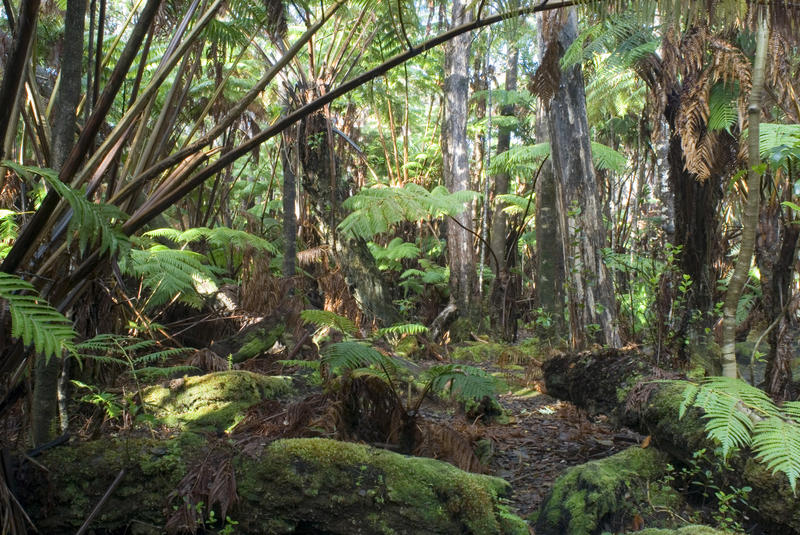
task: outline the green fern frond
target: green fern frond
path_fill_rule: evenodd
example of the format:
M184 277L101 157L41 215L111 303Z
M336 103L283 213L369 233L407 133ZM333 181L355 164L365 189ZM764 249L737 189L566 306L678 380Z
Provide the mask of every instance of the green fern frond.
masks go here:
M413 183L408 183L401 187L388 187L380 185L362 190L345 201L342 206L352 212L339 224L340 232L368 239L378 234L384 233L400 222L427 220L447 215L454 216L460 214L479 194L468 190L449 193L446 188L440 186L429 192L423 187Z
M795 421L800 425L800 401L790 401L783 404L781 408L784 414Z
M148 382L157 380L172 376L181 375L200 371L198 367L183 365L178 366L160 367L148 367L137 369L132 373L139 379Z
M123 272L142 278L144 286L150 290L151 294L147 303L147 308L153 308L168 302L178 295L190 306L199 306L202 302L195 288L195 284L202 280L216 281L216 270L211 266L204 264L204 256L189 250L181 250L171 249L162 245L154 245L145 250L132 249L129 255L120 262L120 266Z
M698 393L697 402L705 410L704 417L707 421L705 427L709 437L718 441L722 448L722 454L725 458L732 450L750 445L753 428L753 421L739 408L740 401L734 397L705 390Z
M535 209L535 204L529 198L514 194L501 194L496 196L496 203L505 205L503 209L504 212L510 215L525 214L526 210L527 210L529 214Z
M771 417L757 423L754 430L753 449L758 459L765 464L773 473L782 472L786 474L789 480L791 488L795 493L798 478L800 474L800 426L793 422L789 422L779 417Z
M800 124L788 124L760 123L759 128L759 148L762 158L766 156L773 151L782 146L797 146L800 142Z
M371 242L368 244L371 252L376 260L396 260L417 258L420 254L420 250L418 246L412 243L403 241L402 238L395 237L384 247L378 245Z
M350 341L331 344L323 348L321 361L333 371L343 369L352 370L365 367L373 366L377 366L390 373L398 368L398 363L371 347L361 342L356 342Z
M550 155L550 147L549 143L540 143L533 145L521 145L512 147L508 150L493 157L490 166L489 170L491 174L509 173L512 174L535 171L544 159Z
M132 362L136 366L164 360L184 354L195 351L195 348L182 347L177 348L170 348L148 353L134 358Z
M69 320L40 297L32 285L16 276L0 271L0 297L8 302L11 315L12 327L12 336L21 340L24 346L28 346L32 344L36 352L42 354L48 359L53 356L60 356L64 350L75 352L74 340L77 336Z
M308 309L301 311L300 316L305 325L311 323L316 325L320 328L326 327L335 329L343 333L351 336L357 333L358 329L354 322L345 317L329 311L313 309Z
M398 324L383 328L378 329L377 333L379 336L392 335L410 335L423 334L428 332L428 328L423 325L415 323L406 323L404 324Z
M610 147L594 141L591 144L593 162L596 168L602 170L610 170L617 173L623 173L627 166L627 158L623 155Z
M146 233L145 236L152 237L159 237L168 239L179 245L184 245L205 240L214 247L228 247L232 246L238 250L253 249L276 255L281 253L280 249L271 242L255 235L244 231L222 226L212 228L204 227L191 228L183 232L169 228L155 229Z
M716 84L712 89L709 96L709 116L707 122L707 128L710 130L729 130L738 120L737 92L734 88L724 84Z
M692 406L693 406L700 388L696 383L688 382L684 390L681 403L679 407L679 419L683 418L687 409Z
M431 385L431 391L442 393L461 399L481 399L485 396L494 396L496 392L496 380L486 372L475 367L457 364L434 366L428 369L425 374Z
M113 205L92 202L86 199L84 192L73 189L59 180L57 173L53 170L21 165L11 161L5 160L3 165L12 169L22 176L38 175L64 199L68 202L73 213L69 221L68 232L71 237L77 234L80 252L84 252L88 245L94 246L99 240L99 252L112 254L123 253L130 248L130 240L121 230L120 225L129 216Z

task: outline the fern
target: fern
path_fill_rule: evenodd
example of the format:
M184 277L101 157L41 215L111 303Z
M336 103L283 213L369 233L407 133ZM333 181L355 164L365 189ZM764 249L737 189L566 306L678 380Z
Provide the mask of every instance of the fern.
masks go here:
M379 329L376 333L380 336L393 335L410 335L423 334L428 332L428 328L424 325L413 323L408 323L404 324L398 324Z
M617 151L607 146L597 142L591 141L591 147L594 165L597 169L604 170L610 170L617 173L623 173L627 166L627 158Z
M475 367L457 364L434 366L428 369L425 374L430 384L430 389L435 392L448 394L459 399L480 399L486 396L494 396L496 392L496 380L486 372Z
M77 236L81 253L83 253L88 245L94 246L99 240L99 252L112 254L123 253L131 247L128 237L120 230L120 223L127 219L128 215L115 206L103 203L95 203L86 199L84 192L73 189L59 180L56 172L52 170L22 165L6 160L3 165L12 169L22 176L38 175L64 199L68 202L73 213L69 221L68 232L71 236Z
M782 146L792 147L800 145L800 124L787 124L761 123L759 126L759 150L763 158L776 149Z
M300 312L301 318L305 324L313 323L320 328L326 327L335 329L346 335L355 335L358 330L354 322L345 317L329 311L312 309L307 309Z
M205 240L212 246L224 248L231 246L240 250L251 249L268 252L273 255L281 254L280 250L274 243L247 232L226 227L216 227L212 228L198 227L183 231L167 228L155 229L144 234L149 237L158 237L168 239L179 245L184 245Z
M326 365L333 371L343 369L352 370L372 366L377 366L384 370L387 374L392 370L397 369L398 365L392 358L384 355L375 349L361 342L348 341L331 344L325 347L322 352L322 363Z
M734 448L751 446L758 460L764 463L773 472L783 472L788 477L792 490L796 491L797 480L800 475L800 402L787 402L779 409L764 392L738 379L722 377L708 377L700 384L687 383L678 415L682 418L687 407L696 406L703 409L708 436L720 442L723 456L727 456Z
M185 303L196 308L202 305L202 300L196 290L196 285L206 279L216 283L216 269L203 263L204 256L191 251L171 249L162 245L154 245L144 250L132 249L128 257L121 259L120 266L123 272L142 278L143 285L151 291L146 307L152 308L165 304L177 296Z
M782 472L786 474L789 480L791 488L795 491L800 471L800 425L795 421L788 421L780 417L773 416L759 422L755 426L752 446L757 458L767 466L773 472Z
M16 276L0 271L0 298L8 300L12 322L12 336L21 340L24 346L28 346L32 344L36 352L44 355L47 360L53 356L60 356L64 350L74 352L74 341L76 334L69 320L40 297L32 285Z
M7 255L18 233L18 226L15 220L17 213L11 210L0 209L0 259L4 259Z
M491 174L507 173L514 174L535 171L542 161L550 155L550 147L549 143L539 143L541 144L515 146L504 152L493 157L489 169Z
M439 186L430 191L414 183L408 183L401 187L387 187L381 185L364 189L347 199L342 205L352 212L340 223L339 228L343 233L368 239L378 234L384 233L398 223L408 221L428 220L447 215L454 216L464 211L469 203L480 195L468 190L449 193L446 188Z
M712 131L717 130L723 130L730 131L730 128L738 121L738 109L736 101L736 91L731 87L724 84L716 84L712 89L709 96L709 116L707 122L707 128Z

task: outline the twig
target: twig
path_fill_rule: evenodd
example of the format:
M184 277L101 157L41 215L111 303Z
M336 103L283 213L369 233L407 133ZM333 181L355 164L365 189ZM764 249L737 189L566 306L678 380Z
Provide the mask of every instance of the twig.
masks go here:
M75 535L84 535L88 529L91 522L100 511L102 507L119 484L126 473L126 469L122 468L115 479L97 504L87 518Z

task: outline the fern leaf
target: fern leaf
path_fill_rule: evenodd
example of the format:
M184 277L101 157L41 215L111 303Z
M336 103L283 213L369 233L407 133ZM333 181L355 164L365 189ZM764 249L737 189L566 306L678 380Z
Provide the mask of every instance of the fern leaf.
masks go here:
M22 176L38 175L68 203L73 213L70 219L68 229L70 236L77 234L80 250L83 254L89 244L93 246L99 242L99 252L112 254L123 253L130 248L129 238L120 230L120 223L127 219L128 215L115 206L103 203L95 203L86 199L84 192L72 188L60 181L53 170L21 165L11 161L4 161L3 165L9 167Z
M423 334L428 332L428 328L423 325L415 323L408 323L404 324L398 324L379 329L376 333L380 336L384 336L388 334L397 335L410 335Z
M390 371L398 368L398 363L394 362L391 358L384 355L375 349L363 343L350 341L331 344L325 347L322 352L322 363L328 366L333 370L344 369L354 370L355 369L374 365Z
M461 399L480 399L486 396L494 396L496 392L496 382L494 378L483 370L475 367L456 364L432 366L425 372L431 385L431 390L441 393L445 393Z
M596 168L602 170L610 170L617 173L623 173L627 166L627 158L623 155L610 147L594 141L592 141L591 146L593 161Z
M32 285L16 276L0 271L0 298L8 300L12 322L12 336L21 340L24 346L28 346L32 344L36 352L42 354L48 359L53 356L60 356L64 350L75 352L74 341L76 334L69 320L40 297Z
M220 226L215 228L201 227L191 228L183 232L169 228L155 229L144 234L149 237L159 237L171 240L177 244L184 245L204 240L215 247L227 247L232 246L239 250L252 249L263 251L276 255L281 253L280 249L271 242L253 234L240 230Z
M690 382L686 384L681 403L679 407L679 419L683 418L687 409L694 404L697 395L699 391L699 386L695 383Z
M767 468L774 472L781 472L787 475L791 488L795 493L798 478L800 474L800 425L790 422L778 417L771 417L757 423L754 430L753 449L758 459L766 464Z
M347 335L353 335L357 333L358 329L354 322L345 317L329 311L312 309L307 309L300 312L301 318L305 324L313 323L321 328L324 327L333 328Z
M783 413L795 421L800 425L800 401L792 401L790 402L785 402L782 407Z

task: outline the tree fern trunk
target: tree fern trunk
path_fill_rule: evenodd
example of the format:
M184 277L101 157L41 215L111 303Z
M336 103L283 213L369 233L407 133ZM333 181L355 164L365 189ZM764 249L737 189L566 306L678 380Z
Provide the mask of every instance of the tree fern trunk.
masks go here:
M743 225L741 245L735 268L727 289L723 310L722 341L722 375L729 377L737 377L735 346L736 312L741 293L748 276L754 249L759 210L761 182L761 172L757 168L760 162L759 151L759 126L761 111L768 40L768 31L766 18L761 14L756 42L756 54L753 70L753 80L748 109L748 146L749 154L747 186L748 192L744 216L742 220Z

